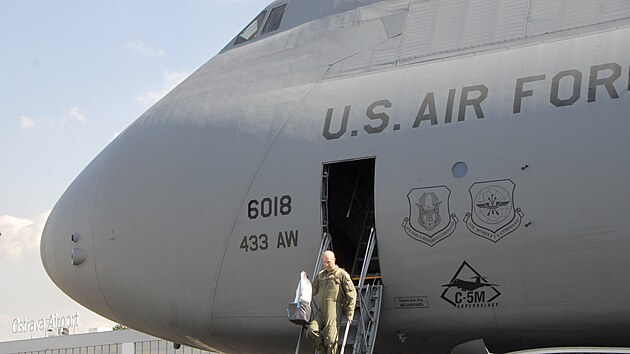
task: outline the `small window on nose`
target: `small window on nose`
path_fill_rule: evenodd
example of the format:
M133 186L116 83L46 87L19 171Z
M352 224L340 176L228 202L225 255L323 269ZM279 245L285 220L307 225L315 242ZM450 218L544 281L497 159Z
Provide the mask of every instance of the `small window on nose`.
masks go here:
M267 11L262 11L257 17L248 24L245 28L237 37L234 43L235 45L249 40L255 38L258 32L261 27Z

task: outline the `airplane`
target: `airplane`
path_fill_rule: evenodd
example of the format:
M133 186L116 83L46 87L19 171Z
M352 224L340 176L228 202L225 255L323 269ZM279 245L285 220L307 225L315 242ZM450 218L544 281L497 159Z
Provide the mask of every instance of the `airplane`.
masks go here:
M456 287L462 290L469 291L473 291L479 288L487 286L499 286L496 284L484 283L488 281L485 277L481 276L475 276L470 278L475 280L474 282L462 280L463 279L456 278L449 283L441 286L446 287Z
M79 174L53 208L42 235L41 256L45 269L56 285L77 302L112 321L174 342L222 353L292 353L301 331L285 317L302 269L311 273L328 234L339 265L358 277L368 261L368 286L382 286L373 353L446 353L472 341L495 353L550 347L630 347L630 305L625 284L630 271L630 187L630 49L630 2L621 0L449 0L277 0L269 5L216 55L132 123ZM476 274L487 275L498 286L473 289L443 288L447 281ZM428 230L421 222L416 202L432 192L439 206ZM377 240L373 256L361 261L368 228ZM479 206L492 197L507 203L488 209ZM311 354L314 350L302 342L299 352Z

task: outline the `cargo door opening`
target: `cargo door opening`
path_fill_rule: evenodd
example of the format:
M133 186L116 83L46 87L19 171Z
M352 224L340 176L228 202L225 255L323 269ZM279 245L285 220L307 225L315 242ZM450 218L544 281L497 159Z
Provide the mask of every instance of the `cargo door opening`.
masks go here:
M375 228L374 205L374 180L375 158L362 159L323 164L322 205L322 221L323 231L331 236L331 248L335 253L338 265L348 271L355 282L359 277L371 229ZM368 273L372 278L380 276L380 267L378 261L378 249L375 248L369 264Z

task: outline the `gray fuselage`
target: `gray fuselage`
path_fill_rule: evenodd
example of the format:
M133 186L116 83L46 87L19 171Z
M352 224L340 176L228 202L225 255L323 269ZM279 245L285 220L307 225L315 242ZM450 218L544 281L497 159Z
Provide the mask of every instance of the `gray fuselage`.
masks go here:
M629 345L630 308L626 270L630 269L630 189L626 186L630 169L630 3L626 1L399 1L335 1L291 0L278 32L225 48L139 118L94 159L65 192L50 215L41 243L43 264L54 283L79 303L116 322L175 342L228 353L286 353L294 350L299 330L285 317L302 269L311 272L321 241L322 165L330 162L374 157L374 216L384 293L376 351L382 353L441 353L464 341L481 338L495 351L556 345ZM85 252L85 262L74 266L68 256L75 247Z

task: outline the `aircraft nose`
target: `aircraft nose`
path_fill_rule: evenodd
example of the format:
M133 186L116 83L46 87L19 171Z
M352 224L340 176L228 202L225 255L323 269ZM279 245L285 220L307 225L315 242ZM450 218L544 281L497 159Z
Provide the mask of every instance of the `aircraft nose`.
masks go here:
M49 276L57 286L69 296L84 306L110 318L114 317L102 297L96 275L93 250L93 236L94 208L98 179L92 174L96 171L88 168L75 180L62 196L53 209L48 219L42 235L40 247L41 258L45 269Z
M229 201L239 201L233 197L235 188L218 189L209 187L222 182L235 180L233 168L215 168L229 165L233 157L209 156L215 142L214 129L175 125L163 126L141 120L130 127L100 153L71 184L51 212L41 240L41 256L45 269L56 285L72 298L92 311L132 328L144 329L154 335L170 337L176 329L181 336L203 337L209 330L214 289L224 250L225 238L231 224L224 211Z

